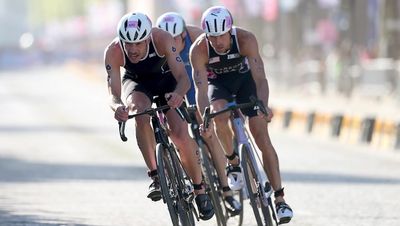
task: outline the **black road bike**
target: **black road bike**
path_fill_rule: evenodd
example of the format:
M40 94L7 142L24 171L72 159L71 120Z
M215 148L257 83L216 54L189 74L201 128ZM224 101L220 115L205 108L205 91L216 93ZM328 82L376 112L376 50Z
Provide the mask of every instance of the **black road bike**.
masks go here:
M156 153L157 169L160 181L163 202L167 204L171 220L174 226L190 226L195 225L195 216L197 221L199 221L199 217L194 205L194 195L192 182L185 171L176 150L175 146L170 142L166 125L166 119L163 112L171 107L167 106L169 105L159 106L159 97L155 97L155 102L157 107L148 109L137 114L129 115L129 119L145 114L150 115L152 126L157 144L156 147ZM119 122L119 128L120 136L123 141L127 141L127 137L125 135L125 122ZM176 109L179 115L184 119L181 110Z

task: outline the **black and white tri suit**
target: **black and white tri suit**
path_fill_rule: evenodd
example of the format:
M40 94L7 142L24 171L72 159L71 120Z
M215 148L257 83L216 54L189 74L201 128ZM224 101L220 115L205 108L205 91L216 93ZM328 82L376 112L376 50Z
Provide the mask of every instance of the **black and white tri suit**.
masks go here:
M231 47L229 51L223 54L217 53L207 40L209 58L207 68L209 72L208 77L208 97L211 102L221 98L231 102L234 94L236 99L235 99L237 103L245 103L250 101L248 97L252 96L257 97L256 86L252 77L248 60L245 56L240 55L240 51L235 27L233 27L231 31ZM257 115L257 111L250 108L242 109L243 114L252 117Z
M134 91L138 91L143 93L152 101L154 96L161 96L159 105L166 105L167 103L164 97L164 94L175 90L177 83L168 66L166 57L159 54L155 48L153 39L151 35L151 40L148 46L146 56L137 63L131 63L125 51L123 51L124 57L124 64L125 72L122 81L122 95L123 101L126 101L128 96ZM120 41L121 48L123 49L123 43Z

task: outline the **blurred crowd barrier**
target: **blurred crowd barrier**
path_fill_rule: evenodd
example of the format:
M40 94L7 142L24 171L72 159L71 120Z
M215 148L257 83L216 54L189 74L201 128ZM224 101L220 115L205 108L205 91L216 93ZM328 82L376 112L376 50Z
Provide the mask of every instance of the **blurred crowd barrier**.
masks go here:
M299 62L292 62L283 60L265 59L267 75L278 91L312 95L319 95L323 96L336 95L348 98L359 97L373 99L377 101L386 98L392 98L400 101L400 60L396 60L389 58L376 58L363 61L358 64L351 64L347 61L341 61L338 56L329 56L324 60L319 60L311 59Z

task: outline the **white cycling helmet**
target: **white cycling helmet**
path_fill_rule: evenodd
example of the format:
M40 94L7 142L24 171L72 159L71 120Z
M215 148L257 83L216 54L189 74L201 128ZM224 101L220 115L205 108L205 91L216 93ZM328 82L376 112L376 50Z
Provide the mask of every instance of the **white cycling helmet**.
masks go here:
M211 36L219 36L224 34L229 31L232 27L233 23L233 19L228 9L222 6L213 6L215 7L208 8L203 14L201 20L201 24L203 31L207 34Z
M148 38L151 32L152 27L152 23L148 16L142 13L135 12L133 13L129 13L123 16L119 22L118 27L118 31L119 37L121 41L131 43L135 43L140 42Z
M157 19L156 26L168 32L174 37L178 36L179 35L185 30L185 26L186 26L183 18L178 13L172 12L167 12L162 15Z

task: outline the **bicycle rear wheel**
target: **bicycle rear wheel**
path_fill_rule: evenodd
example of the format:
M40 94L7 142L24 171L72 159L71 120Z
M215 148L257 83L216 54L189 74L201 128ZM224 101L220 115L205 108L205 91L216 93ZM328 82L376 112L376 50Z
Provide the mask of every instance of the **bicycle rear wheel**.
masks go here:
M171 157L168 150L161 144L157 144L156 148L157 166L157 170L158 172L163 200L167 205L171 220L174 226L179 226L178 213L176 207L176 200L178 196L177 180L174 168L173 169Z
M256 163L252 155L251 151L247 146L242 144L240 147L241 152L241 162L247 190L249 199L250 199L250 204L253 210L255 218L257 222L257 225L273 226L273 224L271 216L271 212L268 204L264 204L263 199L264 194L261 177L260 177Z

